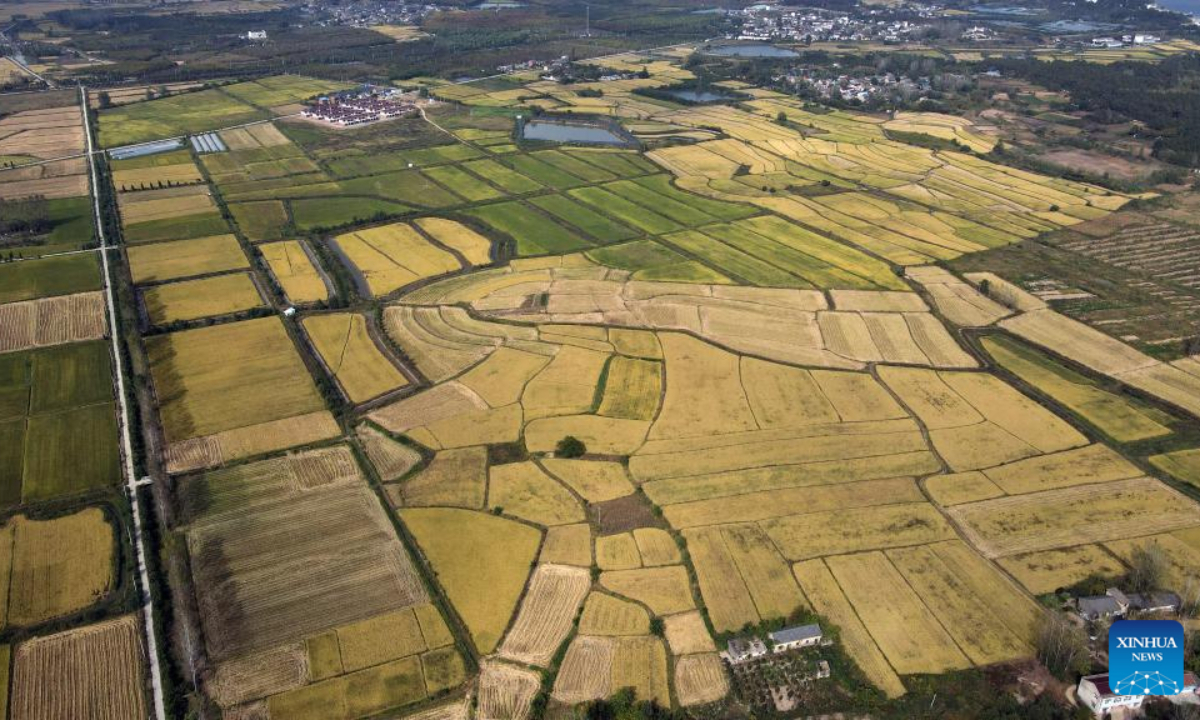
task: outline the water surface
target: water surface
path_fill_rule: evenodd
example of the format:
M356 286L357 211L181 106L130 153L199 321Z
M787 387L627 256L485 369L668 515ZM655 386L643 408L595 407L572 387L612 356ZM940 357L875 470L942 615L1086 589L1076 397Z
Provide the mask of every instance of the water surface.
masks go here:
M530 121L524 124L522 130L522 139L569 143L622 145L626 142L614 133L601 127L560 122Z

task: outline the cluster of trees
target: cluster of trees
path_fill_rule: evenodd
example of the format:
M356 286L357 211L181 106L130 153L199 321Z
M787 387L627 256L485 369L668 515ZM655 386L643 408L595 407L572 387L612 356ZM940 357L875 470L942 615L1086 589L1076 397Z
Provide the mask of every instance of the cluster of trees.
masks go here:
M1099 122L1112 123L1128 119L1139 121L1155 137L1154 156L1166 162L1200 167L1200 56L1188 54L1175 56L1156 63L1142 62L1120 62L1107 65L1096 63L1064 61L1047 62L1031 59L1008 59L991 61L989 65L1010 76L1020 77L1052 90L1066 91L1077 108L1091 113Z
M48 203L45 197L40 195L14 199L0 199L0 235L20 233L27 233L38 234L48 232L53 226Z

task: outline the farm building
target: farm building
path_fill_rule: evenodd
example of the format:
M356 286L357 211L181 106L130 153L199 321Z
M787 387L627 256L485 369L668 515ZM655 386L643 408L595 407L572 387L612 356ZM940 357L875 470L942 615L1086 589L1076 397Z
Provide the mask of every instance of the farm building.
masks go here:
M728 641L727 650L720 654L728 662L735 665L768 655L768 651L764 642L760 639L751 637L752 638L736 638Z
M1098 717L1103 717L1118 709L1135 709L1141 707L1146 695L1123 695L1115 693L1110 685L1108 673L1081 677L1077 690L1077 698ZM1197 676L1191 672L1185 672L1183 689L1171 698L1188 698L1197 694Z
M819 644L823 638L823 634L819 624L813 624L789 627L769 634L769 637L773 644L773 651L779 653L798 648L809 647Z
M1077 602L1079 616L1086 620L1092 621L1121 616L1127 610L1127 606L1123 606L1119 601L1110 595L1080 597Z
M1160 591L1141 594L1137 593L1126 594L1117 588L1108 588L1105 595L1078 598L1078 611L1081 617L1090 621L1115 617L1122 617L1132 610L1142 614L1174 614L1181 608L1181 598L1173 592Z

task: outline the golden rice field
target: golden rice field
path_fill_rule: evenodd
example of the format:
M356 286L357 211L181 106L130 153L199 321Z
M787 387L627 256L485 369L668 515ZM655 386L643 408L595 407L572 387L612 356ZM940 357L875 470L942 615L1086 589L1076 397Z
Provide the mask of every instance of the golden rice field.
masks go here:
M147 339L146 346L166 440L172 443L324 411L324 404L279 318L263 318L155 336Z
M231 273L204 278L147 287L142 292L142 301L152 324L158 325L243 312L264 305L263 299L251 276L245 273Z
M389 358L373 338L366 316L355 313L329 313L309 316L303 320L303 326L325 366L352 402L359 403L406 386L409 380Z
M109 594L114 586L116 545L113 528L103 512L96 508L87 508L72 514L44 521L17 515L0 528L3 549L0 553L0 567L4 568L3 578L4 602L0 603L0 627L34 625L88 608Z
M408 223L398 223L337 236L334 241L362 276L373 294L377 297L387 295L417 281L460 270L462 266L454 255L432 244Z
M272 275L281 287L288 300L294 304L302 304L322 301L328 298L329 291L324 280L304 246L299 241L290 240L260 245L259 247Z

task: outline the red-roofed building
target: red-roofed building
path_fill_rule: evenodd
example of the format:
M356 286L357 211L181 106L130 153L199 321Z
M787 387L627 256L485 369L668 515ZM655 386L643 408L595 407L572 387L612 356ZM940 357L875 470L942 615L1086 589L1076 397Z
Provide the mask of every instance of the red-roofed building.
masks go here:
M1109 684L1109 677L1107 673L1082 677L1077 689L1077 697L1080 702L1091 710L1098 718L1119 708L1135 709L1141 707L1146 696L1140 695L1122 695L1114 693ZM1198 688L1197 676L1190 672L1184 672L1184 686L1179 695L1197 694Z

